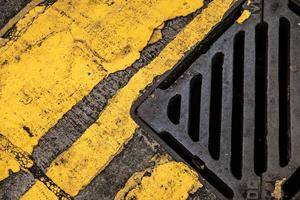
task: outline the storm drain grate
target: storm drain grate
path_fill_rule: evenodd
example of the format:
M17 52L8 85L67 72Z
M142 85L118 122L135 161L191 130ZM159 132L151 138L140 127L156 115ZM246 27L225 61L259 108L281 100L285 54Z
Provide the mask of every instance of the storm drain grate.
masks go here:
M244 24L239 25L234 22L241 13L244 5L243 1L239 1L224 19L207 38L203 41L170 72L143 95L139 99L133 106L132 113L137 122L152 132L163 145L177 158L186 162L196 169L202 175L204 183L222 199L271 199L275 188L275 183L286 179L282 187L284 199L300 199L300 131L300 0L268 0L264 2L254 1L249 7L253 12L252 16Z

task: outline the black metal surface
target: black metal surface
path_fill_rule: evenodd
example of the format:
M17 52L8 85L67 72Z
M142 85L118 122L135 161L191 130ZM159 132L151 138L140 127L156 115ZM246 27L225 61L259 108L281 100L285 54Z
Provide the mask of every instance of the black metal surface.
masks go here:
M273 199L272 194L276 181L286 178L282 191L285 199L300 199L300 156L296 154L300 151L300 0L266 0L265 2L255 1L248 7L252 12L251 18L241 25L234 22L242 10L240 0L227 16L207 38L203 41L176 66L143 94L133 106L132 115L137 122L152 133L177 159L185 161L198 171L207 187L213 191L222 199Z

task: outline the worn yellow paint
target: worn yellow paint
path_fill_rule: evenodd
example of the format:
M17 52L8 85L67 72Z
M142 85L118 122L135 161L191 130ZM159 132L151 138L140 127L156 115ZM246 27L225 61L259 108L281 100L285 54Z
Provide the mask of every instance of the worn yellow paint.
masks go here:
M57 197L52 191L48 190L48 189L45 184L44 184L40 181L36 181L35 185L36 186L31 189L32 191L31 193L27 193L20 199L23 200L55 200L59 199ZM36 195L37 194L39 195Z
M158 57L157 57L148 65L142 69L131 79L127 85L116 94L102 113L99 118L68 150L63 153L56 159L52 163L48 170L47 175L68 193L74 196L96 176L111 160L133 136L133 134L137 126L130 116L130 110L132 103L139 95L139 91L143 90L146 86L152 82L155 77L162 74L173 67L183 56L185 52L192 48L197 42L202 40L212 29L216 24L222 20L224 14L231 6L232 0L214 0L209 4L207 8L180 32L174 40L165 47ZM181 171L183 166L173 167L174 173ZM27 192L31 193L34 191L30 190Z
M141 200L146 199L151 199L170 200L168 199L176 200L180 200L187 199L188 195L195 192L204 185L197 181L198 177L196 173L188 168L187 166L182 163L171 161L165 156L156 156L151 160L155 162L155 166L145 169L144 171L135 173L127 182L123 189L118 192L114 200L137 199Z
M187 15L202 6L202 1L188 0L179 0L175 2L171 0L133 0L129 1L121 0L110 1L102 0L59 0L51 6L39 6L30 11L24 18L17 23L16 33L13 35L13 39L0 48L0 132L8 138L14 144L20 147L26 152L31 153L41 136L50 128L75 104L86 95L104 77L113 72L124 69L139 57L139 53L146 45L151 36L154 29L166 20L182 15ZM0 152L0 156L5 166L0 169L0 180L8 176L7 169L18 170L17 163Z
M239 24L243 24L244 22L250 18L251 14L252 13L248 10L244 10L242 13L242 15L237 19L237 23Z

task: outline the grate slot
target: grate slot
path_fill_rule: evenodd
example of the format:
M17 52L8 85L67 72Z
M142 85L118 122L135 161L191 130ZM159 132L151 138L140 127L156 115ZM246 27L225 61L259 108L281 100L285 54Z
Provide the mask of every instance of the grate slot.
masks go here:
M291 146L290 125L290 67L289 69L290 63L290 23L285 17L280 18L279 33L279 71L278 69L279 75L279 150L280 148L279 154L280 166L285 167L289 163L290 159Z
M208 146L210 154L211 155L213 159L218 160L220 155L220 142L221 126L222 104L222 92L223 72L224 54L220 52L216 53L212 59L211 74L211 92L210 107L209 130L209 142Z
M201 98L202 80L202 76L201 74L197 74L191 79L190 84L189 104L189 110L188 129L188 133L191 139L195 142L199 141L200 121L200 112Z
M171 98L168 104L167 110L167 114L169 119L172 123L176 125L179 124L181 111L181 95L177 94Z
M297 3L297 0L289 0L288 6L290 10L296 14L296 15L300 16L300 4L299 0Z
M243 152L242 154L243 144L243 107L244 101L243 103L244 93L244 66L245 36L245 32L241 31L235 35L234 39L233 66L233 96L232 107L231 142L231 172L237 179L241 179L242 175L242 158Z
M267 145L266 141L267 129L267 72L267 62L268 40L267 38L268 26L266 23L261 23L256 26L255 43L256 44L255 49L256 54L255 59L256 57L255 76L256 74L255 81L255 132L254 159L255 163L254 164L254 170L257 175L259 175L266 171L267 167Z

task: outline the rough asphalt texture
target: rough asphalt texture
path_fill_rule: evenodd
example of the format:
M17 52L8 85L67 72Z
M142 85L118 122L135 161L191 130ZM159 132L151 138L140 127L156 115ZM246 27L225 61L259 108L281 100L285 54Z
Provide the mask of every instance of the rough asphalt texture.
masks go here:
M61 153L70 147L81 135L86 129L96 121L99 115L110 99L116 94L118 90L125 86L133 75L141 68L150 63L187 23L188 23L202 10L198 10L197 12L185 17L180 17L167 22L163 30L163 39L153 44L146 47L141 53L141 57L126 70L117 72L110 75L96 85L89 95L79 102L59 120L59 122L45 134L33 152L33 157L35 162L39 168L46 172L46 169L55 158ZM123 187L126 182L135 172L143 170L151 164L147 161L157 153L165 153L165 150L149 137L144 135L142 130L137 130L137 132L132 140L128 143L123 151L113 159L111 163L85 188L79 193L76 199L113 199L119 190ZM34 183L33 175L21 171L12 175L0 183L0 199L11 200L19 199ZM0 0L0 29L12 17L30 1L28 0ZM188 199L202 199L209 200L216 199L215 196L203 188L193 195ZM106 185L110 186L109 190Z

